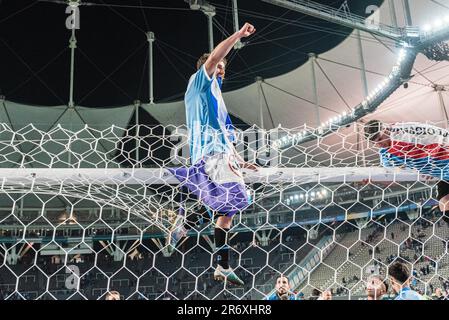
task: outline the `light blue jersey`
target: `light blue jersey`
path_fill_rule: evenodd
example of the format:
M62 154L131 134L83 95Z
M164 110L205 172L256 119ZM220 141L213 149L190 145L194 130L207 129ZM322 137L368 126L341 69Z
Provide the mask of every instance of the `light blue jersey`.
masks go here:
M418 293L416 291L412 290L408 287L404 287L399 293L395 300L424 300L423 296L422 296Z
M185 96L186 116L187 125L189 132L189 139L191 163L194 164L207 155L212 155L220 153L230 153L233 147L231 142L235 140L233 132L232 122L226 108L221 92L221 79L214 77L212 78L208 76L204 64L190 79Z

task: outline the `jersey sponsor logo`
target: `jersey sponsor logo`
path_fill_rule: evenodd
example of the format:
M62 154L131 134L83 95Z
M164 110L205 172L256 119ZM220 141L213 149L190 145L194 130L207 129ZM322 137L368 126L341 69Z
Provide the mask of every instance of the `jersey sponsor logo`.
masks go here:
M413 135L418 135L418 136L422 135L441 136L445 138L449 137L449 131L448 131L444 129L432 126L394 126L391 128L391 132L394 133L400 134L401 133L405 133Z
M449 131L445 130L445 129L430 125L410 123L403 124L394 125L388 129L391 131L391 139L395 141L413 144L418 145L428 145L437 144L443 146L449 146Z

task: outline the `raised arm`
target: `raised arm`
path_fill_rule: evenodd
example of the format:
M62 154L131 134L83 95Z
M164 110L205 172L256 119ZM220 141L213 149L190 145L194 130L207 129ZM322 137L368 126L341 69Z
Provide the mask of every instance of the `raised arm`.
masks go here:
M205 66L207 74L211 77L213 76L216 70L218 64L227 56L230 51L239 40L243 38L248 37L253 34L257 30L250 24L245 22L245 25L237 32L232 35L228 38L221 42L213 51L206 62L205 61Z

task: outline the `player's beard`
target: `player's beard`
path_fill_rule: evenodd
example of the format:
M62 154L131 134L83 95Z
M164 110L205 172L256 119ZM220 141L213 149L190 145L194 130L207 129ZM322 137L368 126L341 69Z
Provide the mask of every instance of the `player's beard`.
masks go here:
M279 295L283 295L288 294L288 290L287 290L283 288L281 288L278 292Z
M289 299L289 295L287 291L283 291L285 292L279 293L279 296L282 301L283 300L287 300Z

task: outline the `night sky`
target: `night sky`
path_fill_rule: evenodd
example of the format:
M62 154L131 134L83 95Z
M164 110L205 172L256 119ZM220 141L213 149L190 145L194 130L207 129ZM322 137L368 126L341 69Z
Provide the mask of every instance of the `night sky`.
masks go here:
M185 0L90 0L91 5L80 6L81 18L80 30L76 32L77 42L75 82L75 101L77 105L92 107L108 107L128 105L137 99L148 103L148 45L145 32L151 29L156 35L154 58L155 62L155 102L182 100L189 76L194 72L197 58L208 49L207 18L202 12L190 10ZM70 52L68 45L71 32L64 26L68 16L65 12L66 5L47 1L2 0L0 4L0 91L8 100L27 104L51 106L67 104L69 93ZM240 25L247 21L256 26L257 32L244 49L231 55L224 90L240 88L253 82L256 76L271 77L290 71L307 61L309 52L321 53L332 48L345 39L352 30L331 24L257 0L239 0ZM229 33L233 32L231 0L211 0L210 3L217 7L215 34L215 44L225 37L223 30ZM350 0L349 4L353 13L365 16L365 9L368 4L381 4L381 0L372 1ZM343 1L322 0L318 2L339 7Z

